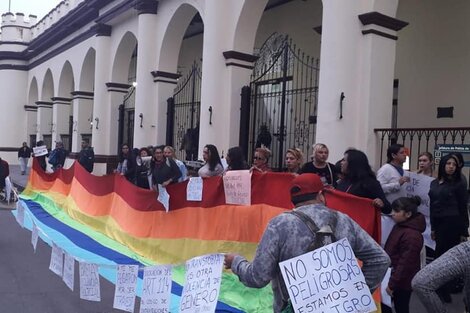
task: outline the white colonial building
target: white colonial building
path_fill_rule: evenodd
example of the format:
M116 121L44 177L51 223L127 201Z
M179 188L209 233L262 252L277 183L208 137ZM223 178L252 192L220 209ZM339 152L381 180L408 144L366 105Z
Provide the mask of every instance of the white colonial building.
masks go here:
M2 15L0 50L0 92L4 95L0 107L0 155L14 164L17 149L24 140L31 144L43 139L49 147L61 139L73 153L79 152L81 139L90 138L97 157L96 174L108 173L115 163L120 144L126 142L137 148L166 143L176 147L181 158L195 158L207 143L215 144L223 154L230 147L240 145L251 154L263 125L269 134L274 166L282 166L282 156L287 148L297 145L307 153L315 141L329 145L332 162L339 158L347 147L356 147L366 152L375 166L380 165L383 149L392 139L403 143L413 151L433 150L435 142L468 143L470 108L466 92L470 82L470 28L466 19L470 14L470 2L466 0L165 0L64 0L39 22L32 14L27 18L21 13Z

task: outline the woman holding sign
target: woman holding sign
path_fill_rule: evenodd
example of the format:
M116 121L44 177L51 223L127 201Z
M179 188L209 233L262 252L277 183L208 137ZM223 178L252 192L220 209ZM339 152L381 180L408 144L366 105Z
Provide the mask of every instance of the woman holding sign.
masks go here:
M452 155L446 155L440 160L438 172L438 178L431 183L429 194L430 200L431 237L436 241L435 257L439 257L447 251L461 242L466 240L469 235L468 230L469 225L467 205L468 198L466 188L461 182L461 172L458 166L458 160L456 156ZM447 303L451 301L449 290L449 286L444 286L438 291L443 300Z

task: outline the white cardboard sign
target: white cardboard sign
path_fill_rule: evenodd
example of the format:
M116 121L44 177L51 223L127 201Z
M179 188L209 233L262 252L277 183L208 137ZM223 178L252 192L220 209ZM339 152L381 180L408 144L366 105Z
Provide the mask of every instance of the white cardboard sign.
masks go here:
M134 312L136 292L136 288L138 275L138 265L117 265L117 273L114 299L113 308L123 310L129 312Z
M403 186L405 190L407 197L415 196L419 196L421 199L421 204L418 208L418 211L422 213L426 220L426 229L423 235L425 245L435 250L435 241L431 239L430 212L430 206L429 208L430 200L429 195L428 195L431 183L435 178L428 176L411 172L405 172L405 176L410 177L410 182L404 183Z
M63 280L67 287L72 291L74 290L74 282L75 264L75 260L73 256L66 252L64 252L64 261L63 276Z
M251 205L251 174L249 170L240 170L238 171L227 171L223 177L224 188L225 194L226 204Z
M210 313L215 311L219 295L222 276L222 270L224 258L223 254L213 254L194 258L186 262L186 278L182 293L180 307L180 312L189 313Z
M158 196L157 200L164 206L167 213L168 213L169 209L169 206L170 196L166 189L166 188L159 184L158 185Z
M203 179L200 177L191 177L188 182L187 187L187 201L202 201L203 183Z
M153 312L170 313L171 290L172 280L172 267L169 265L163 265L159 266L153 266L144 268L144 272L142 286L142 294L140 308L140 313L149 313Z
M32 233L31 242L33 246L34 251L36 252L36 249L38 241L39 236L39 232L38 228L34 222L33 221L32 228Z
M371 312L376 310L376 306L355 256L347 238L344 238L338 241L302 255L279 263L280 268L295 312L331 312L336 313Z
M100 292L100 286L98 265L90 263L80 262L79 265L80 290L80 298L86 300L93 301L97 301L97 302L101 301Z
M24 228L25 212L24 206L23 206L21 202L17 202L17 213L16 218L19 225L23 228Z
M35 157L46 155L48 154L48 151L46 146L44 144L43 146L35 147L33 147L33 152Z
M56 274L61 277L62 277L63 273L63 250L60 248L54 243L52 243L52 247L50 264L49 269Z

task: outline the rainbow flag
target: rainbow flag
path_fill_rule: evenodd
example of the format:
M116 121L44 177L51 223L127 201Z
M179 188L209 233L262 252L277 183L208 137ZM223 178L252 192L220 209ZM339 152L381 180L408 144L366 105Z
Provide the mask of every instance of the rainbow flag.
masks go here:
M44 173L35 160L28 183L21 196L21 201L28 209L32 221L47 235L43 237L48 243L53 241L78 260L100 264L100 274L112 282L115 278L114 264L136 264L140 265L173 264L172 300L171 311L177 311L184 281L184 263L193 257L214 253L235 252L252 259L258 243L269 220L275 216L292 208L288 187L293 178L292 174L254 172L252 176L251 206L226 205L222 177L204 178L203 201L197 202L186 201L186 181L166 187L170 197L170 209L167 213L153 191L138 188L119 175L95 176L88 173L76 162L69 168L50 174ZM216 312L272 312L272 292L270 286L260 289L246 288L231 271L224 271ZM328 204L340 210L354 199L361 208L348 213L377 240L380 233L380 213L371 206L371 201L333 191L327 193Z

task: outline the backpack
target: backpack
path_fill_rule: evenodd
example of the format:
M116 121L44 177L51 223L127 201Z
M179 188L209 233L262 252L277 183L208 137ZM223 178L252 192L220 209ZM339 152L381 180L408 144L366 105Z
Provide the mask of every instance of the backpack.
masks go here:
M58 159L59 157L57 149L54 149L50 154L48 158L48 163L54 166L58 164L59 160Z
M312 251L324 246L332 243L336 241L334 234L336 228L337 218L337 214L333 210L334 217L333 221L333 225L328 225L329 229L324 228L320 229L318 227L312 219L306 214L300 211L291 211L286 214L292 214L298 218L308 227L310 231L314 236L314 241L310 245L307 252ZM290 299L284 300L285 304L281 312L282 313L295 313Z

